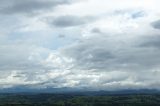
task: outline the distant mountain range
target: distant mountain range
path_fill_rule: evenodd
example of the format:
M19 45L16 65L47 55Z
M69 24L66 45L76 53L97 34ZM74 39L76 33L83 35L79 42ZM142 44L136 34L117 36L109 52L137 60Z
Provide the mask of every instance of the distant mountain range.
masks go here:
M36 88L32 88L17 86L19 87L14 87L10 88L0 89L0 93L61 93L70 92L74 91L72 92L78 91L79 91L79 90L71 88L42 88L36 89L38 88L34 89Z
M92 95L119 95L134 94L160 94L160 90L152 89L127 89L112 91L108 91L102 90L98 91L88 90L81 89L67 88L68 87L64 88L50 88L36 89L24 87L18 86L20 87L16 87L10 88L0 89L0 93L56 93L54 94L58 93L62 94L67 93L75 94L84 95L89 95L87 96Z

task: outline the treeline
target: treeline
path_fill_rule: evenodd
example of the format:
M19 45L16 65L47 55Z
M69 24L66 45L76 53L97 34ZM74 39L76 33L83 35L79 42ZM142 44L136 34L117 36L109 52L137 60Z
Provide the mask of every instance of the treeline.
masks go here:
M53 94L27 94L2 94L0 96L0 106L160 106L160 95L118 95L112 96L114 95L106 96L87 96L73 95Z

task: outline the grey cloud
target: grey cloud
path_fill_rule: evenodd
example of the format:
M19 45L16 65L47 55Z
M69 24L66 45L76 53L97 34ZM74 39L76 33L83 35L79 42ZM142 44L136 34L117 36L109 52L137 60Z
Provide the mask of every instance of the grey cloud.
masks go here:
M151 23L151 25L152 27L156 29L160 29L160 20L158 20Z
M40 12L43 10L47 10L55 7L62 4L67 4L71 2L70 0L11 0L13 1L9 0L1 0L0 9L1 14L16 14L23 13L28 14Z
M139 46L136 45L136 44L144 42L143 38L138 41L133 42L133 44L131 44L129 40L124 43L120 43L123 42L120 40L117 42L114 37L111 36L111 38L105 36L101 36L101 38L93 37L87 40L84 40L81 42L66 48L62 49L61 53L67 57L73 59L74 68L81 69L89 70L106 71L118 70L129 71L148 71L153 69L159 66L160 60L159 56L160 52L160 50L155 50L151 48L147 48Z
M156 48L160 49L160 35L156 35L152 36L149 36L141 38L144 40L139 44L139 46L148 48L148 47L152 48Z
M94 28L90 31L93 33L100 33L98 34L102 33L100 29L98 28Z
M104 39L103 40L91 39L92 40L87 40L75 45L69 47L62 50L62 53L66 56L72 58L74 60L75 68L86 69L104 69L108 67L111 61L113 61L115 59L115 55L114 55L113 51L110 51L109 47L106 46L110 46L105 43L107 41L103 41Z
M81 17L69 15L65 15L67 16L62 16L56 17L54 20L54 18L50 20L49 19L49 24L54 25L54 26L63 28L67 27L71 27L76 26L83 25L87 23L93 19L90 17Z

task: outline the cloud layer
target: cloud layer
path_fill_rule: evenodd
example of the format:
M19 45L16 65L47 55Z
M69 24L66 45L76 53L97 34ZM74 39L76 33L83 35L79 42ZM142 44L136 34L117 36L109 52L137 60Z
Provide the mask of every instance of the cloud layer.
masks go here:
M158 0L150 0L147 2L144 0L136 0L131 2L130 0L119 1L115 0L110 1L106 0L98 1L100 0L80 0L76 1L72 0L22 0L15 0L11 1L7 0L1 0L0 7L0 18L1 20L0 27L0 81L1 89L19 86L26 86L30 88L59 88L66 87L86 89L105 90L134 89L148 88L149 89L160 89L160 81L159 77L160 73L160 29Z

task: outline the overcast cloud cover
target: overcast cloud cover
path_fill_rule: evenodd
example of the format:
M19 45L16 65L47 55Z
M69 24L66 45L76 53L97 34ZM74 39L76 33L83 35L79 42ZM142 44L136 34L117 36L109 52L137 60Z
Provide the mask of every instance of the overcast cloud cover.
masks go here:
M10 88L18 86L26 86L30 88L64 88L62 87L102 90L136 89L140 89L144 88L151 89L160 89L160 13L159 0L82 0L0 0L0 77L0 88Z

